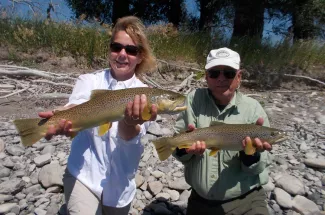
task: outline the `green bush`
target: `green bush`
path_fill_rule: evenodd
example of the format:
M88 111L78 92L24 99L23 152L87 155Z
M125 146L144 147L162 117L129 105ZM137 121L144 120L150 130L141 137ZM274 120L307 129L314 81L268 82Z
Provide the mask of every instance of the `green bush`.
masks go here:
M12 19L0 19L0 40L1 44L16 48L22 51L29 52L43 48L49 49L56 54L60 56L69 53L74 57L85 57L90 65L95 58L107 59L111 29L108 27L84 25L80 25L69 23L59 23L36 20L27 20L19 18ZM315 40L307 41L300 41L296 42L292 45L286 42L282 42L275 44L265 41L261 44L259 41L252 38L239 38L233 40L229 46L240 53L244 67L259 67L268 68L272 70L278 70L285 67L298 67L303 70L308 68L312 65L324 65L325 61L325 44ZM207 55L210 49L228 46L219 36L208 32L182 32L175 29L170 25L163 25L151 26L147 28L147 34L153 50L158 59L171 60L177 60L196 63L203 66ZM14 54L10 57L15 58Z

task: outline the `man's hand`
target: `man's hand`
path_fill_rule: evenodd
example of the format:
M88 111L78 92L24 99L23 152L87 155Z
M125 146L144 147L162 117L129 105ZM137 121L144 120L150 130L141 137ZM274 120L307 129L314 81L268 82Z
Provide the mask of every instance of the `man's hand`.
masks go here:
M272 150L272 145L265 141L263 143L259 138L255 138L253 142L253 146L257 148L255 149L260 152L263 152L265 150L269 151ZM260 117L256 122L256 125L258 125L262 126L264 122L264 119ZM247 142L251 141L251 138L249 137L244 137L246 138L242 141L243 147L245 147Z
M62 118L57 126L51 125L48 128L48 130L45 136L45 139L49 140L55 135L64 135L68 137L70 137L72 134L72 130L71 132L72 126L72 122ZM37 114L42 118L49 118L53 116L55 111L54 109L54 111L40 112ZM77 106L73 104L69 105L69 106L58 109L59 110L65 110L75 106Z
M202 155L204 152L206 148L206 144L205 141L196 141L198 142L194 142L190 148L185 149L186 153L191 154ZM188 124L188 130L185 132L190 132L196 129L194 125L190 124L189 126Z

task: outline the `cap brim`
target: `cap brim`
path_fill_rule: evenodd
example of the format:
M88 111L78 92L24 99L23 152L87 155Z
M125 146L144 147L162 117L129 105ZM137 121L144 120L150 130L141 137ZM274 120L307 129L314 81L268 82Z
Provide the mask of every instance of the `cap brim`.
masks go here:
M207 70L213 67L218 66L228 66L233 68L237 70L239 69L239 64L237 64L234 62L230 60L224 59L220 60L216 59L211 62L207 64L206 63L205 69Z

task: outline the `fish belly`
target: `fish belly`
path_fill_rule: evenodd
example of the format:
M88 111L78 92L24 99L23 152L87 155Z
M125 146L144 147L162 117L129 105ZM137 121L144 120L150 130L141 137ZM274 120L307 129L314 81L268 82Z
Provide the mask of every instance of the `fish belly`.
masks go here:
M243 148L241 140L229 138L229 137L227 138L217 138L209 139L205 141L207 145L207 148L215 148L223 150L238 151L243 150Z
M94 108L92 112L84 113L73 113L68 117L66 117L66 119L71 121L72 123L72 130L74 131L78 131L83 130L89 128L96 127L107 123L111 123L119 120L123 118L124 114L124 110L121 108L118 110L114 109L108 110L101 109L103 110L96 110L96 108ZM58 119L63 117L58 116L53 120L58 121Z

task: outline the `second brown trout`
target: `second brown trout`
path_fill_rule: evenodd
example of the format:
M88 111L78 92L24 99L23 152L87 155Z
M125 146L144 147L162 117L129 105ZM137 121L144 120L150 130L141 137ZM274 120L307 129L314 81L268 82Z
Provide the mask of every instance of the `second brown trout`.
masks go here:
M202 128L198 128L191 132L178 134L172 137L164 137L153 141L155 147L158 154L160 160L166 160L173 152L177 146L179 149L184 148L189 148L194 142L199 141L205 141L207 149L211 149L210 156L214 155L219 150L226 150L237 151L244 150L246 154L251 154L255 153L256 149L254 147L252 142L247 144L244 149L242 145L242 140L247 136L251 137L252 141L255 138L259 138L263 141L267 141L268 143L273 144L279 143L289 138L288 137L285 132L277 129L251 124L227 124L220 122L212 122L210 127Z

